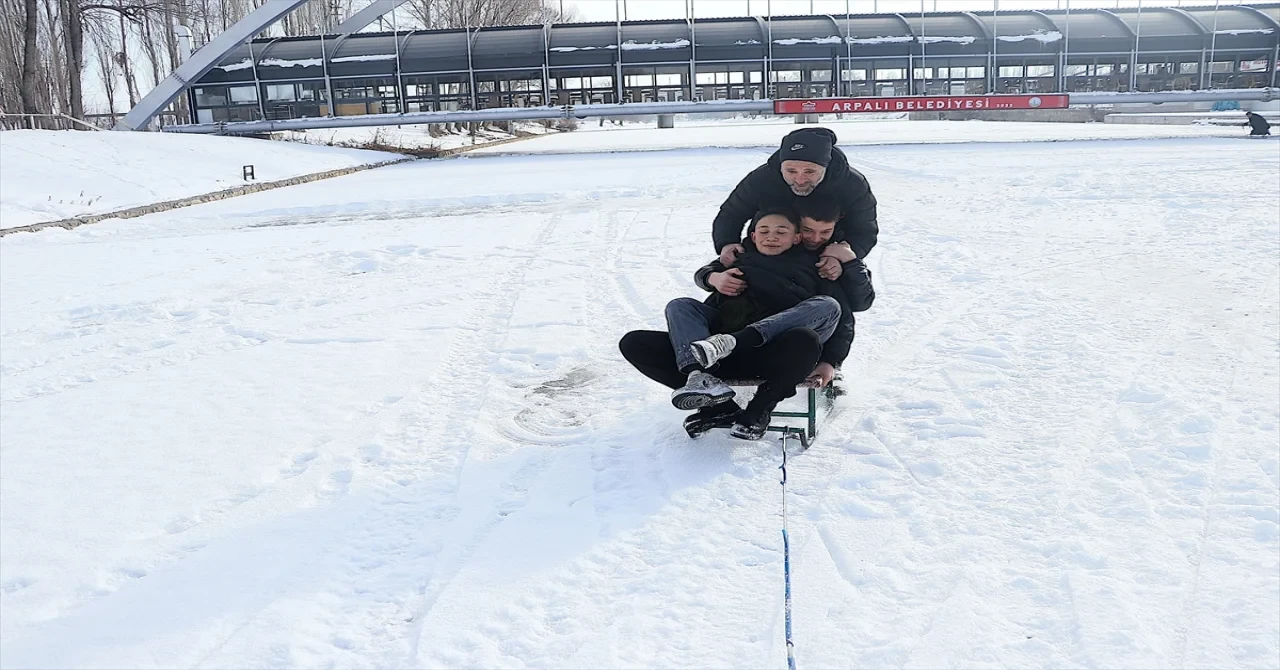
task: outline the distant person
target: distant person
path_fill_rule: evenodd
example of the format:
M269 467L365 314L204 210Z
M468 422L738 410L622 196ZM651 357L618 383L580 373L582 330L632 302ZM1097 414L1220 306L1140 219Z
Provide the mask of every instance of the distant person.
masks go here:
M844 153L835 146L837 138L834 132L825 128L804 128L786 134L780 147L767 161L746 176L723 203L713 223L713 243L722 263L730 267L735 256L743 251L742 238L743 226L758 212L794 206L798 200L814 195L825 195L839 202L842 217L835 232L835 240L846 241L857 258L864 259L876 243L878 234L877 202L865 177L850 166Z
M1254 112L1246 112L1247 119L1246 123L1241 125L1246 125L1251 127L1250 136L1269 136L1271 124L1262 116Z

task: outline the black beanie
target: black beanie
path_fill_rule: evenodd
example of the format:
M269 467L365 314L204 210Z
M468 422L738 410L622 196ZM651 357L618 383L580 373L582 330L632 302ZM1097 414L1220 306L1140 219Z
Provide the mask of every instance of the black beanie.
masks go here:
M783 138L779 152L779 161L795 160L806 161L826 167L831 162L832 148L836 140L835 133L825 128L804 128L790 133Z

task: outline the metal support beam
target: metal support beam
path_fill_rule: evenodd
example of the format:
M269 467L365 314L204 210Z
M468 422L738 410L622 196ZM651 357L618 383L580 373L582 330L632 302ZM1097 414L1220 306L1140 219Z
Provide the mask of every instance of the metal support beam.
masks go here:
M306 2L308 0L269 0L198 50L151 91L117 123L114 130L145 130L152 119L176 98L192 82L197 81L227 55L254 36Z
M595 104L555 107L497 108L478 110L292 119L287 120L167 126L165 132L217 134L257 134L290 130L461 122L480 122L611 116L643 116L673 114L756 112L773 113L774 105L771 99L757 100L728 100L697 102L668 102L613 104ZM1270 101L1280 99L1280 89L1268 88L1146 93L1103 92L1070 94L1070 105L1119 104L1239 100Z

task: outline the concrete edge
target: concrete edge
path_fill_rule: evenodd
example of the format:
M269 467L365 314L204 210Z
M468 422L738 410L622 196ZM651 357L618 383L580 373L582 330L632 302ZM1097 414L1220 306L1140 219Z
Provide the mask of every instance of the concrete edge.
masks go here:
M425 159L417 156L406 156L404 158L337 169L274 181L246 185L209 193L103 213L42 222L0 230L0 237L20 232L36 232L48 228L56 227L68 230L109 219L127 219L264 191L347 175L362 171ZM494 146L540 136L531 135L510 138L478 144L439 150L432 158L449 157L487 146Z

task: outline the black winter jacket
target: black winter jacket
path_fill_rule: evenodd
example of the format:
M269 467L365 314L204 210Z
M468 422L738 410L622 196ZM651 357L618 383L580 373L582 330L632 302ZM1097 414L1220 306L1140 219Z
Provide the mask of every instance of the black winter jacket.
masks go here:
M864 259L877 242L878 231L877 214L877 202L865 177L850 166L844 153L837 147L832 147L832 158L822 182L815 189L813 194L829 194L840 203L842 216L836 227L832 240L848 242L858 258ZM722 205L713 223L714 252L718 254L725 245L742 242L744 225L759 211L777 207L790 207L797 197L782 177L780 156L776 150L764 165L758 167L743 178ZM833 145L836 140L835 133L827 129L822 129L831 135Z
M1245 124L1250 126L1253 134L1269 134L1271 124L1262 116L1253 112L1247 112L1247 123Z
M829 295L841 303L841 318L835 331L824 345L820 360L838 368L848 356L854 337L854 319L852 313L870 309L875 297L870 272L859 258L844 264L842 276L834 282L818 277L815 264L819 256L798 246L779 256L767 256L750 249L739 255L733 266L742 270L748 288L739 296L724 296L707 282L712 273L725 271L726 267L717 259L699 269L695 274L695 284L711 293L704 302L717 309L720 315L713 327L714 332L734 332L762 319L794 306L806 299L819 295Z

